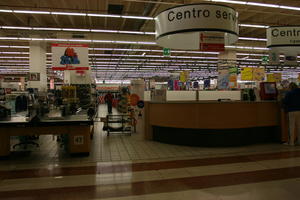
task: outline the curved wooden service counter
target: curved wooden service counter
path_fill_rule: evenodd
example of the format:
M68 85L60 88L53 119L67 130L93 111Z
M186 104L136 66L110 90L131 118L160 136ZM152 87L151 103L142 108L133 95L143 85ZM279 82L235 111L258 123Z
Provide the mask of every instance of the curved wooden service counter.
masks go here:
M280 108L278 102L272 101L249 102L243 101L230 101L226 102L210 101L202 101L180 102L145 102L145 139L174 144L200 146L235 146L255 143L280 142Z

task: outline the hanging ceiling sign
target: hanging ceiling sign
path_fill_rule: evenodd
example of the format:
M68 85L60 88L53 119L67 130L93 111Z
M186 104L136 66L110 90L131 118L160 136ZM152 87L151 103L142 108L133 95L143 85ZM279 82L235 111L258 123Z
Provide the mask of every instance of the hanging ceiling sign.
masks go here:
M79 71L85 70L89 70L88 51L88 45L86 44L52 44L52 70L77 70L75 71L81 70Z
M204 4L192 4L174 7L166 10L162 12L155 17L156 36L156 40L159 45L166 48L179 49L199 49L201 46L201 32L207 34L208 32L221 33L224 40L219 44L225 43L225 45L235 43L238 39L239 30L238 27L238 13L233 8L223 5L208 4L202 3ZM214 44L211 41L210 44Z
M283 47L296 46L300 46L300 26L276 26L272 27L269 27L267 30L267 46L268 48L275 47Z
M284 64L289 65L297 65L297 56L300 52L300 26L276 26L272 27L267 28L267 47L270 48L271 52L274 54L278 54L273 56L278 64L279 63L279 59L278 55L280 54L284 54L285 58L284 60Z

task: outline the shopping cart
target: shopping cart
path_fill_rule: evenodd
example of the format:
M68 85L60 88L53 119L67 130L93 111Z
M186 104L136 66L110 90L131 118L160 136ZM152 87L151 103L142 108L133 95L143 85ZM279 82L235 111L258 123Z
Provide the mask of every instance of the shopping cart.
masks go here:
M129 115L123 114L115 115L111 114L106 116L107 129L106 129L108 137L111 132L112 132L131 135L133 131L133 120L131 116Z

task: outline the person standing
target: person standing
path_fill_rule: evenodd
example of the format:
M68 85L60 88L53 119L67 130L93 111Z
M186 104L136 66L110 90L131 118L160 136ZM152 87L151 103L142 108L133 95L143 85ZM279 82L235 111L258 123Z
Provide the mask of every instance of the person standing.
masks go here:
M104 99L107 105L108 113L111 114L112 114L112 107L113 97L111 93L112 92L108 92L105 96Z
M288 144L291 145L300 144L300 88L294 83L290 83L289 87L290 91L288 92L283 100L283 105L285 109L286 112L288 112L289 126L289 140Z

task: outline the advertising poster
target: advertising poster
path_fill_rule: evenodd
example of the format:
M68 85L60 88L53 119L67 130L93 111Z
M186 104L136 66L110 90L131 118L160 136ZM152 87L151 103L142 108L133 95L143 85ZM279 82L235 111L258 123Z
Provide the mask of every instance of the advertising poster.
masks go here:
M265 69L263 68L253 68L253 80L256 81L264 81L265 77Z
M271 74L267 74L267 82L275 82L274 75L273 73L269 73Z
M218 85L217 83L218 89L223 90L229 89L229 80L230 74L228 69L221 69L223 70L219 70L218 81Z
M86 44L52 44L52 70L89 70L88 51L88 45Z
M28 80L31 81L40 81L40 73L29 73L29 75Z
M270 73L272 74L267 74L267 82L281 82L282 78L282 74L280 73Z
M184 72L180 72L180 80L181 82L185 82L189 81L190 72L188 71L182 71Z
M253 79L253 68L245 67L243 69L242 67L241 76L241 80L246 81L252 81Z
M230 67L229 70L229 75L230 73L229 78L229 88L237 88L237 78L238 68L236 67Z
M280 73L274 73L273 75L275 82L281 82L282 78L282 74Z
M230 74L229 79L229 87L232 88L237 88L237 74Z

